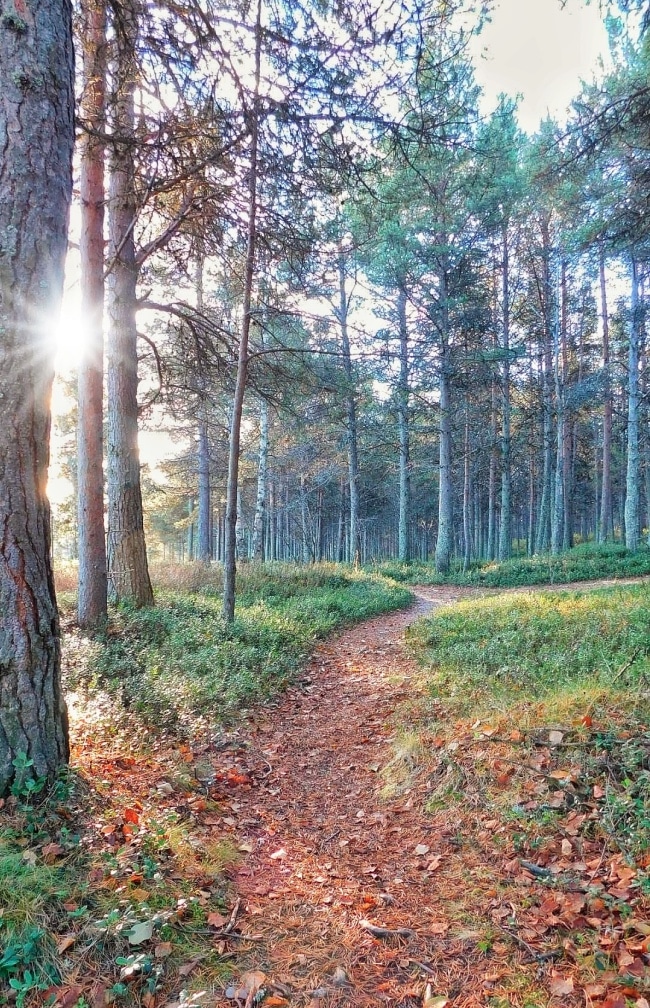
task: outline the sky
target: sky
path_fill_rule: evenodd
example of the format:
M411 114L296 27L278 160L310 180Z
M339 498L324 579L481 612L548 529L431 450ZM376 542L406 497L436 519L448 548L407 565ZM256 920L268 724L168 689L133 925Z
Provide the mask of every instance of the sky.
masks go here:
M581 0L568 0L563 8L560 0L496 0L491 20L473 46L477 80L485 92L486 111L493 107L500 92L513 97L519 93L523 95L519 116L520 125L526 132L534 132L547 112L563 121L565 112L574 96L579 92L581 79L591 79L598 65L598 58L607 54L607 37L597 0L588 6Z

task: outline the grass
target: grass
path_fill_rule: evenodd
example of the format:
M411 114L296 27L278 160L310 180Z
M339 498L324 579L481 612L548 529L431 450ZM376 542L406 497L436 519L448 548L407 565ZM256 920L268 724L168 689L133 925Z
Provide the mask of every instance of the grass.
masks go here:
M425 668L427 687L440 721L450 723L459 718L506 738L524 732L537 744L547 739L549 729L559 728L569 740L569 754L587 787L602 783L606 801L598 811L607 830L625 852L637 852L650 844L650 692L650 586L640 585L579 592L533 592L467 600L442 609L411 627L409 641Z
M156 606L150 609L120 608L112 614L106 637L95 651L81 678L76 668L68 674L69 686L92 685L120 698L125 707L136 714L146 723L174 728L191 727L192 720L201 715L214 723L228 721L241 709L268 699L294 679L318 639L341 627L407 604L412 596L407 589L378 574L371 575L330 565L319 565L309 568L274 565L246 570L240 584L235 622L226 627L221 616L220 572L189 564L186 570L173 569L157 570Z
M374 566L375 570L399 582L415 584L453 585L499 588L542 585L555 585L608 578L623 578L650 575L650 548L644 547L632 552L620 544L611 543L603 544L585 543L555 557L548 554L516 558L502 562L481 563L464 572L460 563L455 564L448 575L437 574L433 564L416 561L406 564L387 562Z

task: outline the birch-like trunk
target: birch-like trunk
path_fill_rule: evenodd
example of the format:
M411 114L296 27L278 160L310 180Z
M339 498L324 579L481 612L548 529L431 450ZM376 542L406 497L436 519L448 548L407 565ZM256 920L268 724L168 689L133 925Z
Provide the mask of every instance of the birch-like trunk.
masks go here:
M106 102L106 11L104 0L83 0L81 11L83 25L80 42L83 64L83 88L80 111L83 128L80 137L80 173L79 190L81 225L80 239L81 287L81 305L85 323L85 339L79 363L78 378L77 451L77 536L79 567L78 601L77 608L79 626L84 629L97 629L105 623L107 616L107 567L104 508L103 437L103 400L104 348L103 325L104 299L104 142Z
M439 391L439 490L438 513L438 533L435 554L435 566L439 573L449 572L453 547L453 494L452 471L452 443L450 377L451 367L448 330L448 312L446 282L444 273L441 277L440 293L441 305L441 337Z
M347 438L349 497L349 554L352 562L358 562L361 550L359 529L360 503L360 483L357 428L357 410L355 394L354 377L349 339L348 322L349 303L346 288L345 255L339 247L338 262L339 288L339 301L337 314L341 333L341 346L346 382Z
M471 562L472 545L471 528L471 465L469 419L469 406L466 402L465 411L464 454L463 506L463 570L467 571Z
M210 462L208 418L208 403L203 376L199 374L198 429L197 462L198 490L198 511L196 555L200 562L209 564L212 558L211 499ZM203 249L200 242L196 263L195 288L196 307L198 312L203 311L204 293L203 275L204 267L204 258Z
M139 269L135 253L133 231L136 209L134 170L135 126L135 91L137 79L136 49L138 33L138 9L135 0L125 0L119 11L119 28L116 32L115 93L113 100L113 134L110 163L109 209L108 348L108 436L107 441L108 481L108 559L111 595L117 600L129 600L139 606L153 605L153 592L149 576L144 531L138 440L138 369L136 316L137 300L136 292Z
M409 376L408 331L406 314L407 292L405 287L400 287L397 302L400 352L400 366L398 390L399 463L399 508L398 531L398 558L400 562L406 562L410 559L408 529L410 510L410 442L409 419Z
M626 486L624 512L625 516L625 545L630 550L638 549L640 541L640 464L639 441L639 412L640 406L639 377L640 334L639 283L636 259L631 258L631 288L628 361L628 409L627 444Z
M512 549L511 488L512 484L511 465L511 414L510 391L510 326L509 255L507 225L504 224L502 238L502 349L503 356L501 380L501 418L502 422L500 447L501 463L501 481L499 547L498 555L500 561L510 558Z
M599 277L602 325L602 358L605 377L605 398L603 412L601 493L599 525L599 541L606 541L613 538L613 513L611 465L612 457L613 403L610 368L609 326L605 264L604 252L601 247L599 261Z
M260 423L258 461L258 476L256 502L253 525L253 537L252 554L254 561L264 562L264 537L266 502L269 440L268 403L263 398L260 403Z
M59 680L60 658L59 624L51 564L51 517L46 491L49 459L50 404L53 375L53 350L49 328L44 322L58 311L61 299L72 181L72 153L74 138L74 94L71 4L46 0L30 0L4 9L0 26L0 299L0 707L0 796L6 795L14 781L19 787L27 777L42 776L51 781L68 757L67 716Z
M243 407L248 376L250 331L257 237L258 140L260 80L261 74L261 19L262 13L261 0L257 0L255 29L254 88L252 106L250 113L250 160L249 169L247 246L245 263L242 320L229 443L224 566L223 616L228 624L234 620L235 605L237 504L239 480L239 461Z

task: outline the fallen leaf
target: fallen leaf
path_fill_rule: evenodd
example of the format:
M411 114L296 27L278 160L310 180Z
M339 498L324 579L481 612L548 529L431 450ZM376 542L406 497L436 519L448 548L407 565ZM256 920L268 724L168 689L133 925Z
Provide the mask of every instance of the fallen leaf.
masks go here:
M173 946L171 942L163 942L156 945L154 950L154 954L156 958L165 958L171 954L173 950Z
M551 978L549 986L551 994L558 996L569 994L573 992L574 988L573 979L569 977L567 978L557 976Z
M564 737L564 733L557 730L553 730L549 732L548 738L551 745L558 745L562 742Z
M139 824L139 814L135 809L131 808L126 808L123 812L123 818L125 822L130 823L137 825Z
M414 848L414 853L419 856L422 856L428 853L430 849L429 845L423 844L419 844Z
M184 976L188 976L196 967L201 962L201 958L197 958L184 964L178 968L179 975Z
M150 940L153 934L154 927L154 923L152 920L137 923L129 930L128 935L129 944L138 945L146 941Z
M208 925L213 926L218 928L223 927L227 923L227 919L220 913L215 911L208 914L207 921Z
M274 852L269 855L270 859L275 860L279 860L283 859L287 857L287 851L283 848L282 848Z
M60 845L56 843L49 843L44 846L41 852L43 860L46 864L52 864L56 861L57 857L64 853L64 848Z
M274 1006L274 1008L279 1008L286 1005L290 1002L285 998L273 995L264 999L263 1005L268 1006Z
M74 945L76 941L76 935L67 935L60 939L56 947L57 953L61 955L68 949Z

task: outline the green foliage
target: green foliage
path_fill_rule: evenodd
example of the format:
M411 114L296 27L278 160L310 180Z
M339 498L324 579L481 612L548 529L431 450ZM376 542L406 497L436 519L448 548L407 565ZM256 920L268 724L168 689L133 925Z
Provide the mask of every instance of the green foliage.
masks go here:
M447 575L438 574L432 564L417 561L407 564L392 562L380 564L375 568L378 572L399 582L415 584L450 584L466 586L505 588L509 587L562 584L606 578L620 578L650 575L650 548L645 547L633 552L621 544L599 544L586 543L556 556L548 554L477 565L464 573L460 564L456 564Z
M156 608L136 610L122 607L111 619L104 645L94 660L93 675L102 688L119 693L125 705L148 723L177 727L199 714L218 721L230 718L237 709L264 700L286 686L304 662L317 639L341 626L408 604L411 593L378 575L369 575L331 565L320 565L309 568L272 565L251 570L242 586L235 622L227 628L221 616L221 601L217 585L206 581L192 594L170 591L160 592Z

